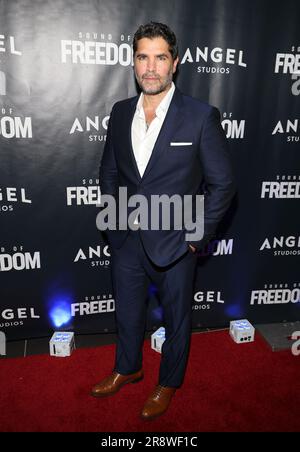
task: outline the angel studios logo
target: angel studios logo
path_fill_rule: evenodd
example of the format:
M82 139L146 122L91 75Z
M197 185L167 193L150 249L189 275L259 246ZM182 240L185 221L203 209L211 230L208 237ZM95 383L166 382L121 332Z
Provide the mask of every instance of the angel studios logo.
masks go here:
M6 328L23 326L26 320L36 319L40 319L40 315L39 315L36 307L13 307L15 308L9 307L2 307L0 311L0 328Z
M22 52L19 50L19 46L16 43L16 36L8 36L0 33L0 96L4 96L7 94L6 87L7 85L6 74L4 70L1 66L1 63L11 56L15 57L15 56L19 57L22 56Z
M83 134L88 137L88 141L99 142L106 142L106 134L108 126L109 115L105 115L101 118L98 114L94 116L87 116L83 118L76 117L73 122L71 126L69 134L71 135L76 134Z
M280 137L282 139L286 142L289 143L299 143L300 127L299 120L298 118L294 118L292 119L288 119L285 121L278 120L272 131L272 136Z
M247 68L247 64L245 60L244 50L228 48L203 46L203 47L195 46L197 47L189 47L184 50L182 58L180 62L181 65L188 64L196 65L196 69L197 73L206 74L229 74L233 67Z
M192 309L194 311L205 310L209 310L211 309L213 305L222 304L226 303L225 302L225 301L221 292L222 291L199 291L194 294L194 297Z
M10 187L0 187L0 213L13 212L16 207L25 206L30 206L32 203L32 201L27 193L26 188Z
M280 236L266 237L262 242L259 251L265 253L271 253L275 256L300 256L300 236L290 235L288 236Z
M77 250L75 258L73 263L81 263L88 264L92 267L102 267L106 268L110 266L110 258L111 254L110 254L108 245L98 245L96 246L89 246L86 248L81 248Z

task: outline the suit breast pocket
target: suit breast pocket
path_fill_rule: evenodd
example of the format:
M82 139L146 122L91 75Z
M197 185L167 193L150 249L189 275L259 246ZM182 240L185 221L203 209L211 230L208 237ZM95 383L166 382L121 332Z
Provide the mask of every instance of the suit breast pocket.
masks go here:
M185 147L189 148L189 147L193 146L193 141L179 140L174 140L170 142L170 146L173 148L181 147Z
M185 152L189 153L195 149L195 146L193 141L191 140L172 140L169 145L169 152L178 153L180 152L185 153Z

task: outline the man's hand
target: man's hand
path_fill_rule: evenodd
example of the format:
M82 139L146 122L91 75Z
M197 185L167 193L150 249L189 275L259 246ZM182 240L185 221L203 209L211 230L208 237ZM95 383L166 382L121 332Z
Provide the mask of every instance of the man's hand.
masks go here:
M189 246L193 253L195 253L196 249L196 248L191 245L189 245Z

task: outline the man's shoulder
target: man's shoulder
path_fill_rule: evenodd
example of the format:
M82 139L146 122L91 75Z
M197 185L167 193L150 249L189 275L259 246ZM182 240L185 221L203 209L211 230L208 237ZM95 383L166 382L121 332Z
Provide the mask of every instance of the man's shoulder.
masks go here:
M132 97L120 100L114 103L113 108L113 110L117 110L129 108L131 105L133 103L138 100L138 95Z
M204 113L208 113L215 109L216 107L203 100L200 99L186 94L181 93L182 99L185 106L190 109L200 111Z
M214 117L219 121L221 116L218 107L215 106L203 100L180 92L181 100L181 104L184 110L185 110L185 114L190 116L191 120L201 118L205 120L210 117Z

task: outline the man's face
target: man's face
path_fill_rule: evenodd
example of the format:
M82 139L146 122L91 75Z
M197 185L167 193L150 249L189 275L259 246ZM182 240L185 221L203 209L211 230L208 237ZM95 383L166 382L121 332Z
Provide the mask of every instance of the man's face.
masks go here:
M137 49L134 56L134 70L137 81L144 94L154 95L165 91L170 85L178 63L178 57L173 61L168 44L161 36L153 39L143 38L137 41Z

